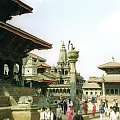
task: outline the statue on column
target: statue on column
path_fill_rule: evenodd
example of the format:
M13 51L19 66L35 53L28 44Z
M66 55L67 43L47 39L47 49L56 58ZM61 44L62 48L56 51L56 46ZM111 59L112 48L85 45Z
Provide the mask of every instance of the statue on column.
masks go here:
M68 46L68 51L71 51L75 50L75 46L74 48L73 45L69 39Z

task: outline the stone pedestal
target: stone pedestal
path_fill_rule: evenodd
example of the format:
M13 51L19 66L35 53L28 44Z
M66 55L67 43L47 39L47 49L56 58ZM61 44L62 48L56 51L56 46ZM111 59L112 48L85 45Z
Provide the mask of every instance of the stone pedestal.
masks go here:
M27 106L21 105L23 106L15 106L11 108L12 112L13 119L16 120L39 120L40 118L39 112L37 111L38 109L38 107L34 106Z
M68 56L70 64L70 93L71 99L73 102L76 96L76 62L79 56L79 52L72 49L70 49L72 50L68 52Z

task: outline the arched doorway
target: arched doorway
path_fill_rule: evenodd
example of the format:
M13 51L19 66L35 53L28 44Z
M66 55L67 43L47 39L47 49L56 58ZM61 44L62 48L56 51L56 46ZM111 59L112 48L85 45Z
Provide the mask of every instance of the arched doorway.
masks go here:
M4 80L8 80L9 78L9 68L8 64L4 64Z
M106 95L107 95L111 94L109 93L109 89L106 89Z
M114 89L111 89L111 95L114 95Z
M115 95L118 95L118 89L115 89Z
M16 62L16 64L14 64L13 73L16 72L14 73L19 73L19 66Z

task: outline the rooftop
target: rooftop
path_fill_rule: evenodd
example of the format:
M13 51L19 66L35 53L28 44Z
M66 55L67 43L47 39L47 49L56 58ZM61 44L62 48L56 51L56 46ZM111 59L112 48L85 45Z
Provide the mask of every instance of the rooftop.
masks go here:
M120 68L120 63L116 62L114 59L113 57L111 62L108 62L97 67L100 69L113 68Z
M91 83L85 82L82 87L83 89L88 88L93 89L91 88L96 89L96 88L99 89L101 88L98 84L93 82L94 83Z

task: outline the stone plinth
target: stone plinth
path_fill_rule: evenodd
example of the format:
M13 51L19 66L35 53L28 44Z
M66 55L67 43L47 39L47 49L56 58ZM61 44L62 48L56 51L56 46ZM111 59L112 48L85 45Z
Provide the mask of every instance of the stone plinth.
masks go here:
M13 120L12 116L11 109L10 107L0 107L0 120L8 119Z
M13 119L16 120L39 120L40 118L38 110L37 112L38 108L39 107L33 106L28 106L24 105L26 106L23 105L21 106L15 106L11 108L12 112Z

